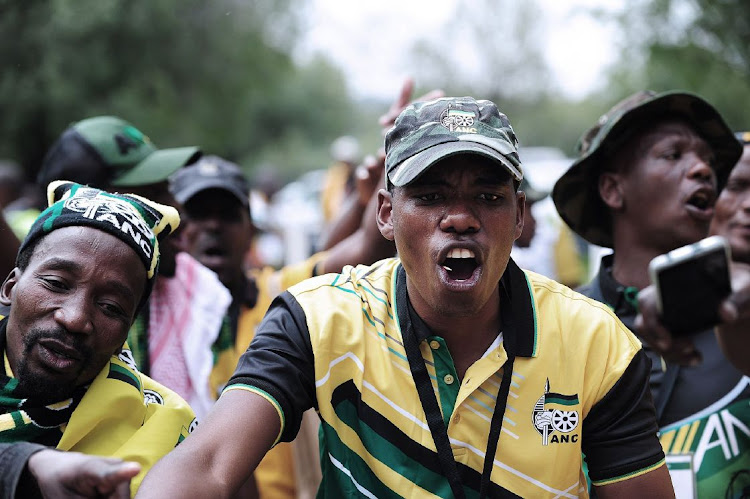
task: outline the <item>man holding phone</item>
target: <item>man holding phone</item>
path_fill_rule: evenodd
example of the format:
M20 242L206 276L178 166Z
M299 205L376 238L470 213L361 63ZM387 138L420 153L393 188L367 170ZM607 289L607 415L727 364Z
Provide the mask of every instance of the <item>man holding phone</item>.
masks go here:
M574 231L591 243L614 250L613 254L605 256L595 278L580 290L583 294L609 304L621 320L632 329L637 312L637 293L650 284L648 266L652 258L707 237L718 191L725 183L730 170L740 156L742 148L717 111L699 96L681 92L640 92L620 102L600 118L595 126L585 132L578 145L580 156L555 185L552 197L561 216ZM643 345L652 360L651 385L661 432L661 442L670 459L682 459L694 470L699 497L723 497L737 468L750 468L750 441L747 436L750 419L748 381L724 359L712 329L693 334L684 344L685 348L695 348L690 366L665 361L649 344Z
M726 357L746 375L750 374L750 344L747 333L750 327L750 132L737 132L736 137L745 145L742 157L732 170L726 185L717 199L710 229L710 234L724 237L731 248L732 260L730 271L733 291L715 310L721 320L715 330L720 345ZM657 309L657 294L655 286L650 286L639 293L639 315L636 319L636 325L640 333L665 357L677 363L688 364L694 361L695 351L689 339L675 335L664 326L664 322Z

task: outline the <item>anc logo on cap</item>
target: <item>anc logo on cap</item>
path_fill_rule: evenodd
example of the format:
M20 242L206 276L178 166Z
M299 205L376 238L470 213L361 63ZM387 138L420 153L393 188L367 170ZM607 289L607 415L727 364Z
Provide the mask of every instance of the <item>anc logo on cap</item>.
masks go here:
M147 260L151 259L155 237L152 231L140 214L130 202L107 194L99 190L85 187L78 189L77 194L65 200L64 207L69 210L80 213L85 218L110 224L133 240L136 246L140 248Z
M457 131L476 133L476 129L471 128L474 124L476 115L472 112L448 108L442 114L440 118L440 123L452 132Z
M208 176L215 176L219 175L219 166L216 162L209 159L198 162L198 170L201 175Z

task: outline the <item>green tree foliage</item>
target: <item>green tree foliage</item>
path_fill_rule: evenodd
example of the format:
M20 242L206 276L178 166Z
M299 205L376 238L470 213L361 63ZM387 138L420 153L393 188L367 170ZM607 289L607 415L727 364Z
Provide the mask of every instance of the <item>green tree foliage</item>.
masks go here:
M750 100L750 3L740 0L634 0L616 17L623 31L620 62L612 68L607 90L618 98L644 88L656 90L682 89L694 92L704 97L717 107L731 126L737 130L750 127L747 111Z
M597 119L604 105L600 96L578 102L563 97L551 76L544 54L545 26L538 21L544 16L540 6L536 1L518 2L491 0L459 2L448 26L443 26L438 30L449 35L439 42L418 44L414 52L415 64L432 85L444 89L449 95L471 95L492 100L508 115L522 144L526 146L554 146L571 156L580 134ZM456 45L467 48L462 51L455 51Z
M286 158L279 168L304 169L304 151L321 140L331 140L352 120L346 87L339 71L320 58L299 69L289 55L299 33L298 7L301 0L211 0L155 0L144 2L121 0L0 0L0 155L20 161L31 175L37 170L48 146L70 122L98 114L114 114L132 121L162 147L198 144L206 151L253 164L269 149L288 143L297 144L297 156Z

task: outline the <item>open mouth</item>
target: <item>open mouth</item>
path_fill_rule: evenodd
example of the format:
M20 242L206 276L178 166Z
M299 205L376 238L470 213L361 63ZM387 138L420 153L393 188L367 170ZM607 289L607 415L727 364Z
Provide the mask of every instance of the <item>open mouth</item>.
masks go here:
M210 267L215 266L221 265L224 261L226 257L227 253L221 246L217 245L212 245L203 249L200 260L205 265Z
M441 266L445 269L450 279L457 281L465 281L472 277L478 266L478 264L473 251L465 248L454 248L448 252L445 259L441 262Z
M695 191L686 201L686 205L691 216L703 222L708 221L713 217L713 209L716 199L716 192L711 189L703 188Z
M706 210L712 208L714 203L714 196L710 194L710 192L706 190L701 190L694 192L687 201L687 204L696 208L700 210Z
M204 253L205 255L211 257L221 257L225 256L225 252L219 247L211 247L205 250Z

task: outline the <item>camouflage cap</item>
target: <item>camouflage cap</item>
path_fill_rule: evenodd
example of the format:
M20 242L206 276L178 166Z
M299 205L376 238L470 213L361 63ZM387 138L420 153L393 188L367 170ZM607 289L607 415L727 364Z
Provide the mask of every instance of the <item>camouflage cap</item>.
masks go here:
M589 242L604 247L613 247L610 211L599 196L598 179L610 159L625 142L648 126L665 119L675 118L686 120L712 148L716 159L714 166L720 188L724 185L730 171L742 153L742 147L717 110L702 98L694 94L678 91L658 93L651 91L641 91L621 101L600 117L596 124L583 134L577 146L579 157L557 181L552 191L552 198L559 213L572 230Z
M495 104L487 100L476 100L470 97L451 97L411 104L398 116L393 126L388 132L385 139L386 158L385 165L387 183L400 187L410 184L436 162L446 157L458 154L476 154L489 158L505 168L518 183L522 180L523 174L517 150L518 141L507 117L498 110Z

